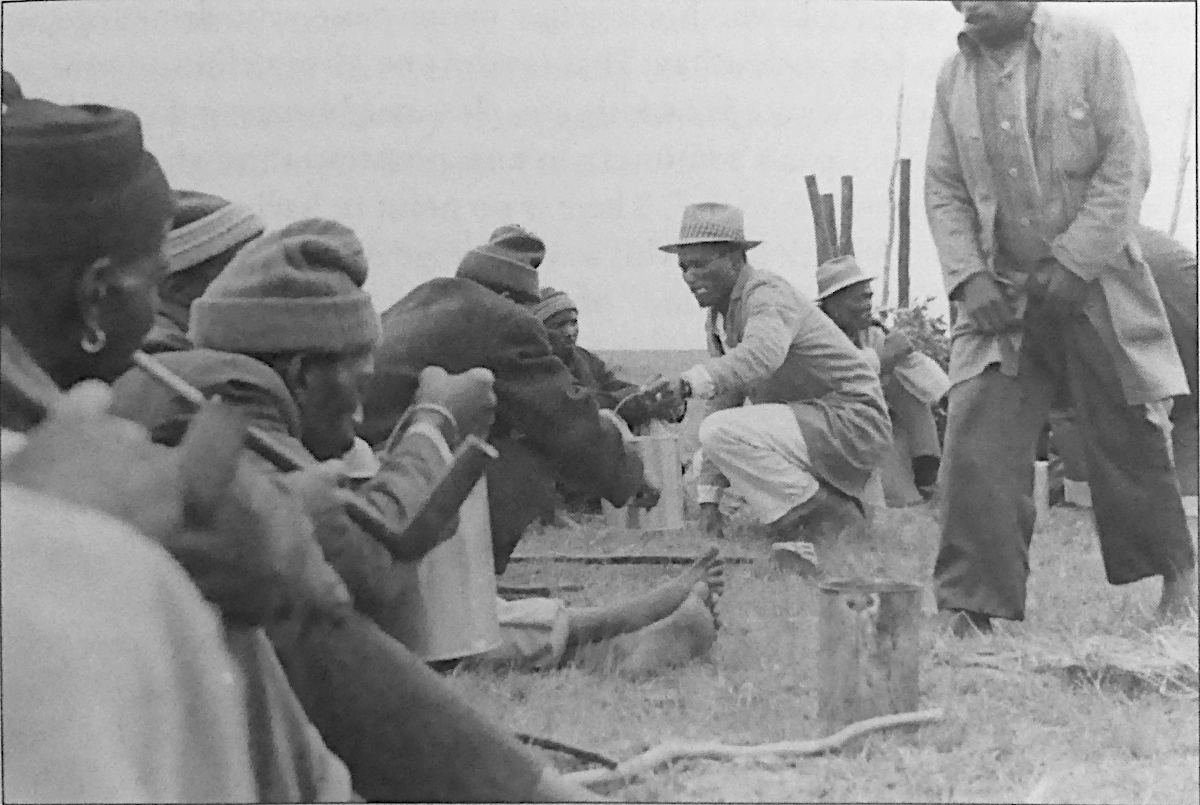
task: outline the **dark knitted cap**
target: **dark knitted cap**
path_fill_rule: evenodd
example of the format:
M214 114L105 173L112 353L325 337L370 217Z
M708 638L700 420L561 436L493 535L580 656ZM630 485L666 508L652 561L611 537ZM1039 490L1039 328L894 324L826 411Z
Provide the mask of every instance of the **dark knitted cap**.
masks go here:
M174 193L174 215L171 232L167 237L164 249L169 264L168 273L183 271L229 251L227 259L232 257L231 250L248 242L264 232L265 224L253 210L217 196L190 190L181 190Z
M490 288L511 290L523 295L534 301L538 299L539 286L537 269L545 258L545 245L542 240L518 225L504 225L493 231L487 244L474 248L464 256L455 275L474 280Z
M6 70L2 72L2 87L0 87L0 100L5 105L24 98L21 86L13 74Z
M170 188L156 159L144 149L139 117L125 110L96 105L63 106L39 99L17 99L4 105L0 143L0 206L0 237L5 255L21 259L93 259L110 255L136 255L159 248L172 211Z
M563 291L548 286L541 289L539 302L533 306L532 311L544 324L557 314L566 311L578 311L578 307L572 299Z
M379 320L368 294L361 289L369 271L361 243L353 231L334 221L308 218L256 239L243 247L191 308L189 338L195 346L240 353L275 353L308 352L341 354L374 348L380 335Z

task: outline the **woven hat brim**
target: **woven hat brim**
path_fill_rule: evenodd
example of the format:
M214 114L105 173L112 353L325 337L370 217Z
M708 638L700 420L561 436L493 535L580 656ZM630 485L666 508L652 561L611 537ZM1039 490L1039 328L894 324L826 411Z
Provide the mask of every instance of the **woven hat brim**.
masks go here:
M842 280L823 291L819 291L818 301L823 300L829 296L841 290L854 285L876 281L876 277L863 276L856 278L847 278Z
M681 248L686 246L710 243L727 243L736 244L747 250L752 249L763 242L760 240L742 240L727 238L700 237L686 239L658 247L660 251L671 253L677 253Z

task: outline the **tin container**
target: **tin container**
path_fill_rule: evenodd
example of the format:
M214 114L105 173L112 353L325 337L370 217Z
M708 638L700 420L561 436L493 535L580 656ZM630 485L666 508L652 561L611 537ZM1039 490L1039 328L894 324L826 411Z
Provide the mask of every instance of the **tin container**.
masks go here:
M431 662L473 656L497 648L502 642L496 607L497 589L492 548L486 479L481 479L464 502L459 512L459 526L454 536L432 549L416 567L416 589L405 609L404 622L397 625L404 644L423 660Z

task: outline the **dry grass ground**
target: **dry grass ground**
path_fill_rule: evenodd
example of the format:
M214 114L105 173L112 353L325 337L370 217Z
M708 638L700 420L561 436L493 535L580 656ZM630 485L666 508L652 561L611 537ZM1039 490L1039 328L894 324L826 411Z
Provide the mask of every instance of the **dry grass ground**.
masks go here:
M1034 540L1027 622L1001 625L995 635L961 642L944 638L929 623L922 629L921 707L943 706L945 720L910 733L882 732L839 754L782 762L685 761L604 793L632 801L885 801L1200 802L1200 720L1195 693L1143 691L1039 671L1034 662L975 663L980 656L1002 658L1067 647L1093 636L1118 636L1150 649L1154 644L1152 614L1159 590L1157 580L1116 588L1107 585L1087 510L1056 508ZM457 673L450 678L472 701L518 731L550 737L623 760L667 740L709 740L745 744L818 737L816 675L818 592L814 584L753 564L727 567L728 589L721 603L722 630L710 657L643 683L571 668L547 674ZM882 575L927 586L938 536L933 510L923 506L879 513L871 541L844 546L830 563L835 574ZM652 566L593 566L520 562L510 564L505 583L582 586L564 597L573 604L600 604L647 589L671 570ZM600 517L574 527L535 531L522 542L518 552L699 552L708 543L696 532L667 538L608 531ZM696 356L683 353L626 353L610 357L632 381L644 381L656 371L679 370ZM722 546L724 553L766 557L767 545L752 529L737 528ZM550 755L562 769L576 768L567 757ZM1195 646L1195 626L1185 632Z
M1107 585L1086 511L1058 507L1034 543L1028 621L1003 625L996 635L963 642L940 637L930 623L923 633L921 676L922 707L944 706L946 720L909 734L881 732L847 753L785 762L734 763L687 761L606 793L635 801L904 801L1199 802L1200 720L1194 695L1132 691L1104 684L1080 683L1027 667L998 668L968 664L972 657L990 652L1002 656L1024 646L1064 646L1092 635L1118 635L1151 645L1147 634L1158 590L1153 580L1116 589ZM749 744L818 737L816 692L817 591L813 583L769 572L760 564L728 567L729 587L721 605L723 627L711 657L644 683L571 669L545 674L456 674L451 680L476 704L519 731L551 737L623 760L665 740L710 740ZM847 546L835 560L836 571L880 574L927 584L937 538L931 511L920 507L883 512L871 542ZM650 587L668 571L660 567L590 566L521 562L512 564L504 579L514 584L582 584L567 600L580 604L604 603ZM606 552L699 550L706 542L695 534L664 540L610 532L598 521L575 528L543 530L522 542L521 554L556 550ZM765 556L765 545L747 531L729 537L725 552ZM554 755L559 767L572 768L568 759Z

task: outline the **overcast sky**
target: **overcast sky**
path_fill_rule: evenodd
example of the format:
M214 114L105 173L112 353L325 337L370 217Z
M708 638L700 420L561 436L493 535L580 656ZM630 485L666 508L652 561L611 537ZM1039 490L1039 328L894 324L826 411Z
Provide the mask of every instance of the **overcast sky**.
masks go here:
M671 258L655 248L676 236L685 204L722 200L745 208L748 236L766 242L750 254L754 265L781 273L805 293L814 291L815 248L803 176L815 172L824 192L835 192L842 173L855 176L855 250L868 272L882 273L888 221L887 194L898 89L905 83L902 155L913 159L913 297L944 294L920 198L923 164L936 72L953 47L960 20L950 3L891 0L576 0L76 0L3 6L3 60L31 96L63 102L100 102L135 110L173 186L214 192L254 207L275 227L311 214L341 220L360 233L372 266L368 287L382 310L423 280L452 273L462 255L501 223L521 223L549 244L541 282L568 290L581 306L582 344L600 348L702 348L702 319ZM1104 21L1116 30L1133 64L1152 149L1153 179L1142 221L1165 229L1170 220L1190 83L1195 71L1195 4L1188 2L1043 4ZM1196 237L1195 132L1178 238L1194 246Z

